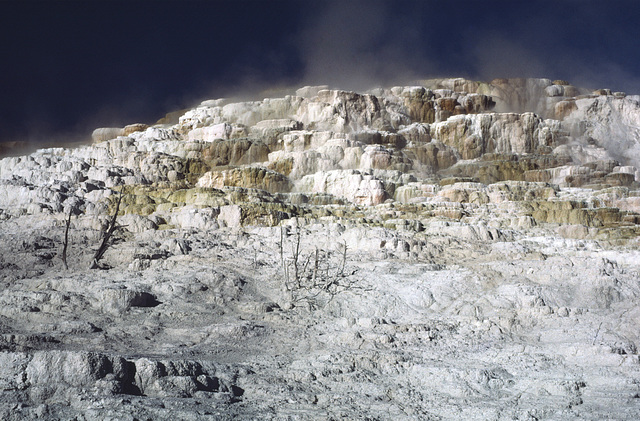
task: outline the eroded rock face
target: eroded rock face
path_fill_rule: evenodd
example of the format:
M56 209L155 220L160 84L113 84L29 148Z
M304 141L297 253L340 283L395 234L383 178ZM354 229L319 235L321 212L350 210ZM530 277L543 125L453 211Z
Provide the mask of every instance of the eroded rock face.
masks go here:
M234 187L240 187L264 190L271 193L281 192L285 193L291 190L291 183L286 176L274 171L268 170L263 168L247 167L221 171L211 171L205 174L198 180L197 187L213 188Z
M302 192L321 193L328 193L338 197L344 198L356 204L369 205L374 205L382 203L387 197L382 181L377 179L373 175L361 174L360 172L351 170L352 171L334 171L317 173L313 175L305 176L297 185L297 190Z
M632 165L637 169L640 165L640 125L640 98L636 96L625 97L600 95L594 98L582 98L575 101L575 110L566 117L567 125L572 128L579 139L583 140L586 144L580 152L581 163L585 163L591 160L602 159L609 159L617 161L625 165ZM592 148L592 152L587 151Z
M543 120L533 113L517 114L486 114L470 116L456 116L432 127L432 137L457 150L463 159L474 159L488 153L502 153L529 154L538 152L541 147L549 147L554 145L553 136L553 130L543 124Z
M616 96L605 90L589 95L565 82L540 79L500 79L488 83L472 82L461 79L424 80L424 86L400 87L374 90L366 94L314 87L303 88L300 95L236 103L223 100L206 101L184 114L177 125L150 127L137 123L123 128L95 129L95 146L78 150L38 152L25 160L4 160L0 169L3 179L18 174L33 185L42 185L55 160L61 163L56 169L61 178L74 182L103 182L106 188L135 184L195 182L215 167L251 165L274 171L293 182L316 172L379 169L473 178L484 183L508 180L548 181L571 186L631 186L638 176L638 102L634 97ZM237 177L232 183L218 182L215 186L260 187L252 177ZM590 164L607 160L618 163L611 168L588 170ZM59 210L60 205L48 203L46 207ZM535 111L522 113L504 112L510 110ZM380 199L371 197L365 202L374 203ZM276 184L286 190L287 182Z
M638 419L640 364L638 353L640 214L640 120L639 98L605 90L587 92L564 81L541 79L500 79L485 83L457 78L422 81L412 86L350 92L322 86L300 88L294 95L254 101L209 100L150 127L141 124L95 130L93 145L74 149L52 148L0 161L0 419L387 419ZM117 206L116 228L97 269L88 270Z

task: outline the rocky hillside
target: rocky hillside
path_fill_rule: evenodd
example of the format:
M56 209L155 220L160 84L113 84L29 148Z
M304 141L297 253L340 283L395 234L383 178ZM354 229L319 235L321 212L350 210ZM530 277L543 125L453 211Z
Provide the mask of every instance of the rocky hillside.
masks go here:
M217 99L160 120L158 124L95 129L92 146L42 149L30 155L0 159L0 419L526 419L637 419L640 415L640 366L637 323L640 315L640 98L603 89L593 92L548 79L498 79L488 83L457 79L441 79L359 93L319 87L303 87L290 96L245 102Z

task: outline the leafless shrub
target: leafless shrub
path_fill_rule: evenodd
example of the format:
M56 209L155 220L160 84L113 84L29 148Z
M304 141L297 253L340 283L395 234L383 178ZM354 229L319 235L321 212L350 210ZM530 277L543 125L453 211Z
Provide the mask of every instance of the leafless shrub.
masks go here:
M345 273L348 250L346 243L338 243L337 248L325 250L316 247L311 251L304 253L301 248L301 233L298 228L292 235L293 239L289 242L291 246L291 253L286 257L287 234L284 227L281 227L280 244L280 256L282 269L284 277L284 286L294 306L306 305L313 310L326 306L338 295L348 290L364 290L351 275L355 275L355 271L349 274Z

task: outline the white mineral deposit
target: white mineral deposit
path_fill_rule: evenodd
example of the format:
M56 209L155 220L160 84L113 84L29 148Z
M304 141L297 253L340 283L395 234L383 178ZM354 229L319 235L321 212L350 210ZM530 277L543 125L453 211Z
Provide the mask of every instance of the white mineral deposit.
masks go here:
M323 86L305 86L286 96L255 101L209 100L184 113L177 123L95 129L90 147L41 149L29 155L0 159L0 420L283 420L306 419L429 420L638 420L640 413L640 98L602 89L594 92L548 79L499 79L489 82L435 78L410 85L354 93Z

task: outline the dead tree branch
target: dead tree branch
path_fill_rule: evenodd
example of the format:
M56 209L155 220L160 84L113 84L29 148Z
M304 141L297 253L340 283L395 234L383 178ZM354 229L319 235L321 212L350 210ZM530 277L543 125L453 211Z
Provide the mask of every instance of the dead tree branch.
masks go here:
M111 240L113 234L119 226L116 221L123 195L121 191L119 196L114 213L106 229L102 233L102 241L93 258L90 268L91 269L101 268L98 262L103 256L106 251L112 243Z
M357 291L364 290L357 280L352 277L355 272L349 274L345 273L347 261L348 249L346 242L337 243L336 250L322 250L316 246L308 252L303 252L302 243L302 231L298 228L293 235L291 246L291 252L290 256L285 256L285 243L287 235L281 225L279 247L280 257L284 278L284 287L289 295L293 305L304 304L313 310L325 306L341 293L348 291Z
M68 217L66 221L66 225L64 237L62 256L62 260L66 271L67 270L68 270L67 258L68 242L68 237L71 219L72 213L73 213L73 209L74 208L70 209Z
M289 273L287 264L285 259L284 252L284 240L285 236L284 231L284 229L281 225L280 230L280 240L279 249L282 269L284 274L285 280L285 285L288 290L289 287Z

